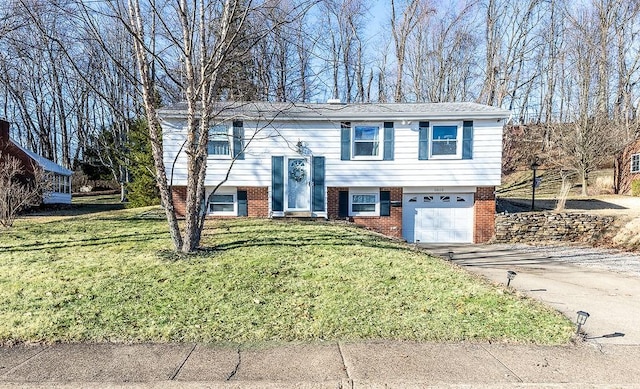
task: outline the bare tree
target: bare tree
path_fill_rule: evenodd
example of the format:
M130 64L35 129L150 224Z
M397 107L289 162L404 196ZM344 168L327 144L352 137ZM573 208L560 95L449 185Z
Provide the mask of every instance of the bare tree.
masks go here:
M142 0L128 0L125 19L120 9L111 3L112 10L117 19L124 24L133 37L134 49L143 104L149 128L151 144L161 197L175 249L186 253L194 251L199 246L205 217L202 205L205 199L205 179L207 164L207 148L209 127L218 114L216 103L224 99L225 91L222 87L228 64L234 63L270 32L253 27L252 34L244 34L251 20L256 20L267 11L262 4L252 6L251 2L239 0L179 0L176 4L161 6L154 1L145 4L147 11L142 12ZM158 84L152 69L154 63L183 90L186 104L186 140L182 148L187 158L187 176L184 227L179 226L163 159L160 122L156 110L155 94ZM179 77L171 74L165 53L169 51L177 54L183 64L184 73ZM161 33L166 46L162 53L155 51L151 43L156 33ZM286 23L290 23L306 8L299 4L288 16ZM148 31L150 14L156 18L160 31Z
M403 86L404 66L406 58L407 44L410 37L418 24L424 21L433 10L429 8L426 0L407 0L403 5L401 1L395 0L391 0L391 32L394 40L396 65L397 66L394 98L396 102L404 102Z
M414 95L416 101L438 102L459 101L469 99L469 82L473 80L476 64L472 54L478 50L478 43L473 31L474 25L472 16L476 8L471 4L460 9L457 5L446 7L443 3L442 7L436 7L434 17L427 19L416 27L415 35L408 42L406 69L412 83L407 86L406 94Z
M0 150L0 225L5 228L10 228L20 212L27 208L41 204L45 192L49 187L44 173L42 169L38 167L32 167L29 173L26 171L21 161L9 154L4 154Z

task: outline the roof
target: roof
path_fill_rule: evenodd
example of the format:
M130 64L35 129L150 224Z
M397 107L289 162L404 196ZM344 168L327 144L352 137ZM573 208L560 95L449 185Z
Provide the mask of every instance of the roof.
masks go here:
M52 161L45 158L27 149L12 141L10 142L26 154L40 166L45 171L67 176L72 175L72 171L61 166Z
M368 120L376 119L388 120L483 119L504 119L510 117L510 111L495 107L469 102L431 103L359 103L355 104L333 103L295 103L261 102L220 102L214 106L214 115L218 117L231 118L240 118L250 120L268 119L287 120ZM162 118L184 118L187 114L187 105L185 101L157 111Z

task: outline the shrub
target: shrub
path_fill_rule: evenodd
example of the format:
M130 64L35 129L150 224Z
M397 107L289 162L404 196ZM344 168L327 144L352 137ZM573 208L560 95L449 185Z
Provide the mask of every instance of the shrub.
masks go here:
M637 180L633 180L631 184L631 192L632 196L640 197L640 179L635 179Z

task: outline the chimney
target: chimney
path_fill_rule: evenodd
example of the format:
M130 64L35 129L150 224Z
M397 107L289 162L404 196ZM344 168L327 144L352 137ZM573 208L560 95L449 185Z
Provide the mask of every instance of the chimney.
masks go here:
M0 146L8 145L9 141L9 122L6 121L2 119L0 119Z

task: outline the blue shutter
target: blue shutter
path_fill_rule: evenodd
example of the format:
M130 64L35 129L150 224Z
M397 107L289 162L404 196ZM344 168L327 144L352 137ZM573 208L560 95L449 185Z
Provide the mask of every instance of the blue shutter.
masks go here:
M339 191L339 199L338 216L341 217L348 217L349 215L349 192L347 191Z
M394 122L384 122L384 151L383 160L394 160Z
M341 122L341 160L350 160L351 156L351 127L350 122Z
M390 216L391 214L391 208L390 191L380 191L380 216Z
M312 211L325 211L325 157L313 157L312 166L313 191L312 198Z
M473 121L463 121L463 142L462 159L473 159Z
M284 157L280 156L273 156L272 159L272 211L283 211L284 209Z
M428 150L429 146L429 122L419 122L419 141L418 160L427 160L429 154Z
M242 121L233 121L233 158L240 160L244 160L244 129Z
M241 190L237 191L238 212L238 216L248 216L248 208L247 195L247 191Z

